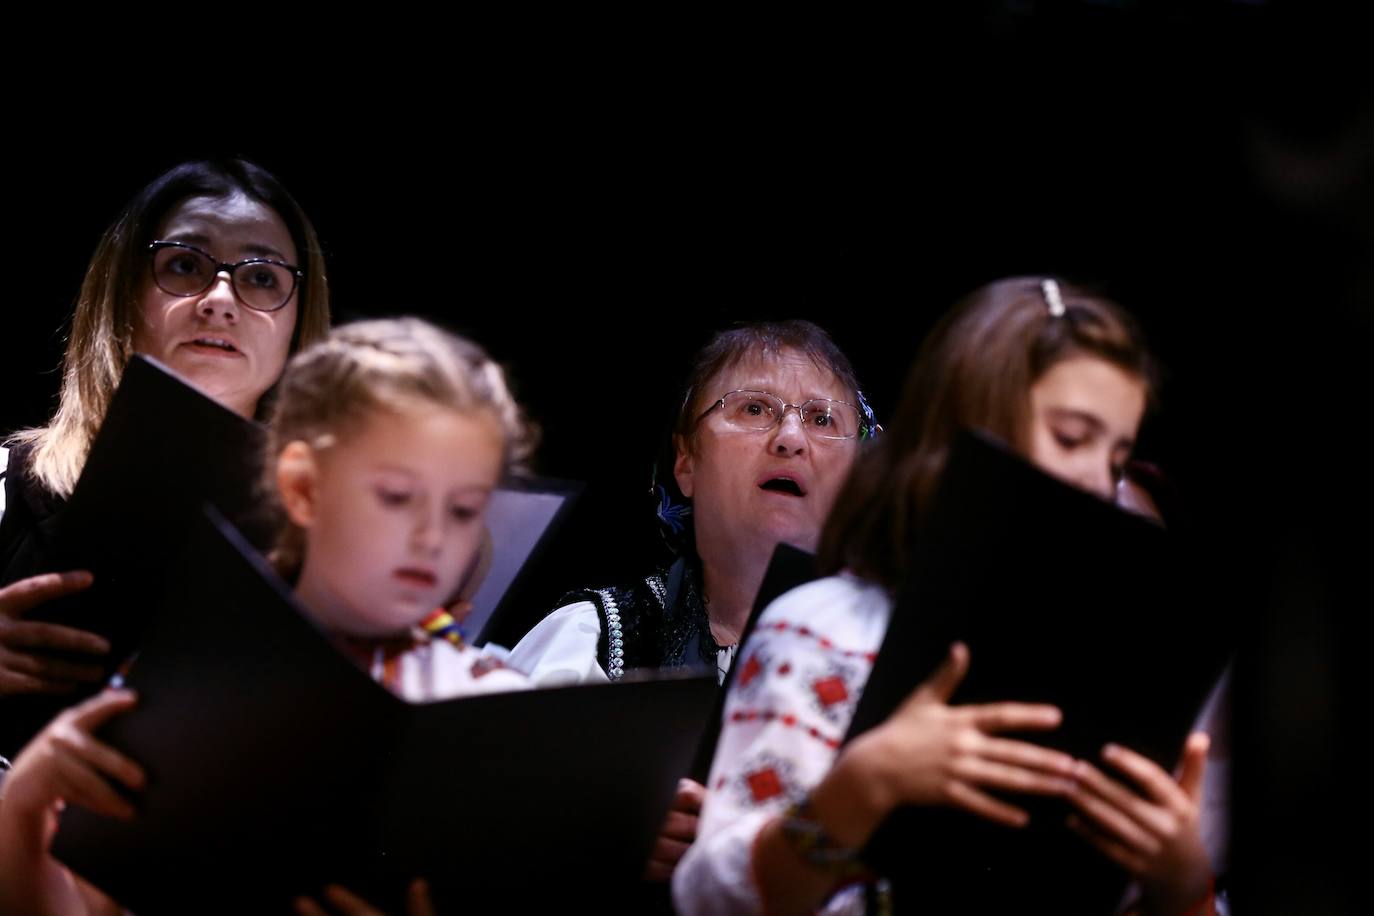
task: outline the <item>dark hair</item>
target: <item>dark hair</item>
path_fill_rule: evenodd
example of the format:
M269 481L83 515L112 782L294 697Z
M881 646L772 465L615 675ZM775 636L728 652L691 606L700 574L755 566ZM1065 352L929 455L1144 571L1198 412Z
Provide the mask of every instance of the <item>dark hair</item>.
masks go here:
M218 198L240 193L273 209L286 226L303 264L299 264L305 275L297 292L299 309L290 352L321 338L328 332L328 292L322 251L312 224L300 206L276 178L260 166L242 159L190 161L177 165L154 180L136 195L106 234L91 264L92 273L101 265L103 276L117 283L117 301L126 305L120 324L132 330L132 314L129 307L138 301L139 287L145 272L146 250L163 218L181 201L199 197ZM83 301L88 286L83 285Z
M18 432L10 442L31 444L30 473L57 496L69 495L81 471L91 443L132 353L135 317L148 268L147 249L163 218L180 202L195 197L220 197L241 193L275 210L291 234L305 275L297 292L298 310L290 349L291 353L325 336L329 325L328 287L323 256L315 231L304 212L273 175L255 164L239 159L183 162L141 189L104 233L92 258L78 296L65 356L58 411L46 427Z
M689 446L699 412L698 404L705 387L715 376L752 356L776 357L786 350L796 351L808 357L819 370L830 373L847 389L854 404L860 406L860 386L852 365L825 330L810 321L796 319L783 321L744 324L718 333L694 357L691 363L673 433Z
M871 412L863 399L858 379L851 363L825 330L810 321L795 319L783 321L746 323L717 333L691 359L671 436L665 436L655 463L651 492L660 532L672 553L695 553L694 534L689 500L681 494L672 471L677 448L693 449L696 423L702 409L702 395L717 396L721 392L708 392L705 387L722 372L753 356L776 357L789 350L804 354L819 370L833 374L849 393L872 433L874 424Z
M821 568L830 574L844 568L895 591L923 506L928 503L957 432L963 428L977 428L995 435L1023 455L1029 449L1029 390L1055 364L1080 354L1100 358L1143 380L1151 393L1155 386L1156 369L1135 320L1117 304L1066 284L1057 284L1062 313L1054 314L1042 278L1021 277L986 284L956 304L923 342L889 426L873 448L861 455L839 495L821 538Z

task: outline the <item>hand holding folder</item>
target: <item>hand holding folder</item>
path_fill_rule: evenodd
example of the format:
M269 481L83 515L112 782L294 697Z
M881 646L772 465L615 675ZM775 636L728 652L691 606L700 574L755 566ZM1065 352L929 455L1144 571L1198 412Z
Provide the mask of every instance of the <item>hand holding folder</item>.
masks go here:
M1165 769L1173 766L1193 718L1223 665L1225 636L1217 609L1200 605L1177 540L1158 526L1058 481L985 439L967 433L956 442L919 534L886 636L849 730L849 741L886 721L959 641L972 653L968 675L951 698L957 704L1015 701L1052 704L1064 713L1060 727L1033 740L1081 759L1094 759L1107 742L1134 748ZM877 830L864 853L865 860L894 881L895 894L910 904L1024 906L1037 899L1070 910L1110 909L1120 899L1127 877L1063 825L1071 810L1061 800L1017 799L1031 815L1027 830L1014 832L949 809L900 808Z
M410 880L425 876L441 909L470 899L475 887L515 894L518 901L595 901L611 888L637 881L677 781L694 751L714 693L714 677L483 695L417 705L397 699L336 650L252 549L223 521L206 518L175 565L166 600L127 680L140 697L138 708L110 723L101 737L147 769L148 783L128 824L76 809L67 813L53 851L74 870L138 913L173 912L194 888L222 888L210 910L251 911L337 882L384 906L395 905Z
M106 643L107 654L93 662L102 669L96 678L81 678L79 687L59 697L9 697L0 709L0 753L13 754L67 704L79 699L107 676L136 647L158 601L166 570L193 526L203 503L210 502L263 547L271 527L263 514L259 480L266 439L266 429L206 397L155 361L137 354L129 361L70 499L33 529L6 559L5 577L12 580L55 571L89 570L95 578L90 588L47 600L33 608L24 619L91 633ZM49 658L66 664L93 665L90 653L48 652Z
M108 641L94 633L57 624L24 619L27 615L58 599L89 587L93 580L87 571L67 571L24 578L0 588L0 697L22 694L66 694L82 683L97 683L105 679L103 659L111 650Z

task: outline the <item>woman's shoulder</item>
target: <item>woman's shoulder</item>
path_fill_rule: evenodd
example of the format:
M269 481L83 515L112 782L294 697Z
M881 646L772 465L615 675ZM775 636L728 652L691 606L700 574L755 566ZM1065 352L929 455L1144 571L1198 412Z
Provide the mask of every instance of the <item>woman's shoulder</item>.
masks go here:
M848 613L856 610L868 613L888 613L890 601L881 586L861 579L846 572L835 575L816 579L792 589L773 601L763 613L767 616L788 611L805 610L815 607L817 613Z
M891 612L891 600L881 586L858 578L848 573L841 573L804 584L787 592L775 600L764 610L757 623L757 629L801 627L837 633L870 636L875 635L879 641L886 629Z

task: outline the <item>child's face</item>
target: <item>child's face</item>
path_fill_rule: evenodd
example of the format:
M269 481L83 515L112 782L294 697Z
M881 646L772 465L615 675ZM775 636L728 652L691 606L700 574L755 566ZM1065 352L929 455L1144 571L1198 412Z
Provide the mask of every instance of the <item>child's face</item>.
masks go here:
M290 516L306 530L306 548L298 594L325 627L351 635L378 636L397 633L417 623L454 593L479 546L487 502L501 475L503 441L495 418L485 412L461 413L442 408L428 408L396 414L377 412L332 447L310 451L314 471L303 485L312 492L282 493ZM285 490L295 485L279 475Z
M1043 470L1109 500L1115 496L1116 483L1131 452L1146 406L1145 382L1115 365L1094 357L1080 356L1056 363L1031 387L1030 459Z

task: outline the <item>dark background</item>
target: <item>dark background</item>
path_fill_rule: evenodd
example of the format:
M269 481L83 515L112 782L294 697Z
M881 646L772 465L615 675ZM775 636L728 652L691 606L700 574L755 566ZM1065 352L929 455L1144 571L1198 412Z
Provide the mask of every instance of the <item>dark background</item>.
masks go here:
M552 606L563 589L635 576L658 557L647 492L651 464L688 356L717 328L739 319L807 317L827 327L853 359L883 420L923 333L959 294L1000 275L1053 273L1093 285L1137 312L1168 369L1160 412L1149 420L1138 452L1170 473L1213 556L1222 597L1244 643L1239 694L1237 855L1251 881L1250 906L1323 912L1351 905L1351 888L1328 878L1356 865L1333 820L1359 784L1352 726L1368 720L1356 655L1366 640L1368 538L1369 496L1363 480L1370 412L1364 370L1374 308L1374 108L1360 29L1263 4L1005 3L972 4L960 21L883 30L874 48L842 34L801 43L763 30L739 42L728 64L706 48L663 56L647 45L620 66L601 57L528 71L513 61L479 79L360 95L339 88L324 105L213 104L194 94L183 100L193 128L177 130L178 106L119 113L107 130L35 137L10 154L8 288L0 430L41 423L54 406L65 321L96 238L134 190L177 161L197 155L242 154L275 171L311 215L325 245L337 319L418 312L475 337L508 366L522 401L544 432L536 470L590 485L544 573L522 598L527 622Z

